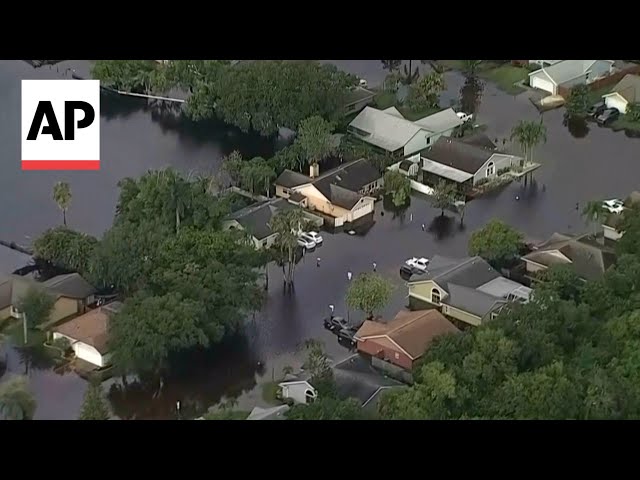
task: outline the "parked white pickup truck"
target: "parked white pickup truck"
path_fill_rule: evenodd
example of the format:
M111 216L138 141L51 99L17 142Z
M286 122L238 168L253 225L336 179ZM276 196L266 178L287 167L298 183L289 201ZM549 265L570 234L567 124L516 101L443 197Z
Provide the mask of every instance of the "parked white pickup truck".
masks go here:
M472 119L472 115L467 114L463 112L457 112L456 115L464 122L466 122Z
M422 272L426 272L429 261L427 258L421 258L413 257L405 261L405 265L413 269L418 270Z

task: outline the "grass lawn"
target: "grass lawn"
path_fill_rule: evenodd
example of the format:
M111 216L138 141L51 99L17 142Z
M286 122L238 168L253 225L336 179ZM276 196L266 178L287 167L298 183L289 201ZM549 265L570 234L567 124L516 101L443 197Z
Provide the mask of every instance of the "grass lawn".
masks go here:
M207 413L202 417L206 420L246 420L250 413L251 412L245 411L216 411L218 412Z
M528 78L530 72L528 69L507 64L486 70L479 69L478 75L483 78L496 84L498 88L511 95L516 95L526 90L521 87L514 85L516 82L520 82Z
M627 119L625 115L623 115L611 125L614 130L631 130L635 131L640 132L640 122L631 120L632 119Z
M273 404L277 404L278 402L276 397L278 389L278 382L269 382L262 385L262 396L264 401Z

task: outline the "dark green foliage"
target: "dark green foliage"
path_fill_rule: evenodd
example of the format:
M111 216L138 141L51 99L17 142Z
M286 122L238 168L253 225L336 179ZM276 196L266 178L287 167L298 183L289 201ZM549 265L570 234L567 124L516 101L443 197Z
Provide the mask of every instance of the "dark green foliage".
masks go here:
M90 261L97 243L97 241L94 237L66 228L68 227L60 226L47 230L36 239L34 243L34 253L36 257L49 262L57 267L83 274L89 274L89 269Z

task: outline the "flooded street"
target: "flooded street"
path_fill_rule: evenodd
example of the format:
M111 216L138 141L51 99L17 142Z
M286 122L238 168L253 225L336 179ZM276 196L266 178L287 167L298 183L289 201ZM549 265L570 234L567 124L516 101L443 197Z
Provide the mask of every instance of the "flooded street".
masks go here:
M545 113L541 118L547 128L547 143L538 147L533 156L544 165L536 172L534 185L525 190L518 182L467 205L464 228L457 217L438 218L440 212L432 209L425 197L415 196L403 219L383 210L381 202L376 206L375 225L364 237L324 234L324 245L306 255L297 268L294 294L283 294L280 269L270 267L270 290L264 309L247 325L248 341L234 340L211 354L200 353L180 360L158 396L157 386L134 382L123 388L115 379L104 384L114 414L121 418L176 418L175 402L181 400L185 417L199 414L225 396L255 391L256 384L278 375L282 367L300 361L303 340L313 337L324 341L329 355L338 360L349 355L321 325L330 303L335 305L337 314L346 314L343 297L348 283L346 272L370 271L375 260L379 272L393 280L396 286L393 300L384 313L389 317L405 304L406 288L398 273L399 266L408 256L465 255L469 234L492 218L500 218L539 241L555 231L578 232L586 227L575 207L595 198L624 197L637 187L640 176L640 141L592 124L584 138L575 138L563 123L563 109ZM111 224L118 193L117 182L125 176L137 176L149 169L171 165L183 171L215 172L223 155L236 148L248 155L269 156L274 147L271 141L245 135L211 121L197 125L184 120L168 122L144 110L144 102L114 97L103 98L101 171L92 173L21 172L19 147L20 83L21 78L57 78L55 68L35 70L21 61L0 61L0 180L0 239L22 243L59 222L61 214L51 199L51 188L58 179L70 182L74 198L68 216L71 227L99 236ZM36 368L33 361L29 373L38 404L36 419L76 418L86 383L75 375ZM477 104L477 121L488 126L486 133L501 144L520 119L538 120L540 116L525 93L515 97L503 93L490 84L485 84L479 103L470 98L468 84L463 105ZM378 61L334 61L340 67L368 80L370 87L382 82L386 73ZM442 107L458 100L467 80L457 72L445 73L447 90L440 99ZM25 372L24 361L13 348L9 352L9 372ZM363 318L363 314L350 312L351 320ZM314 261L318 255L322 260L319 269ZM428 232L421 232L421 222L428 226ZM426 66L414 61L422 73ZM264 369L257 371L258 360Z

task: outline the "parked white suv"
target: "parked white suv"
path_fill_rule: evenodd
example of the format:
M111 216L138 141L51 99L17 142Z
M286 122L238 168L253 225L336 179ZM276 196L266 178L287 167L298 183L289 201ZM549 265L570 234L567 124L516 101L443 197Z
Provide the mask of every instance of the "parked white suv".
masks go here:
M461 121L462 119L462 122L466 122L472 119L472 115L467 114L463 112L457 112L456 114Z
M429 261L427 258L419 258L413 257L405 261L405 265L413 269L418 270L422 272L426 272Z
M318 245L322 243L323 241L323 237L318 233L314 231L310 231L303 234L305 235L313 240Z
M299 236L297 241L299 246L303 247L307 249L312 249L316 247L316 242L310 237L306 234L304 233Z

